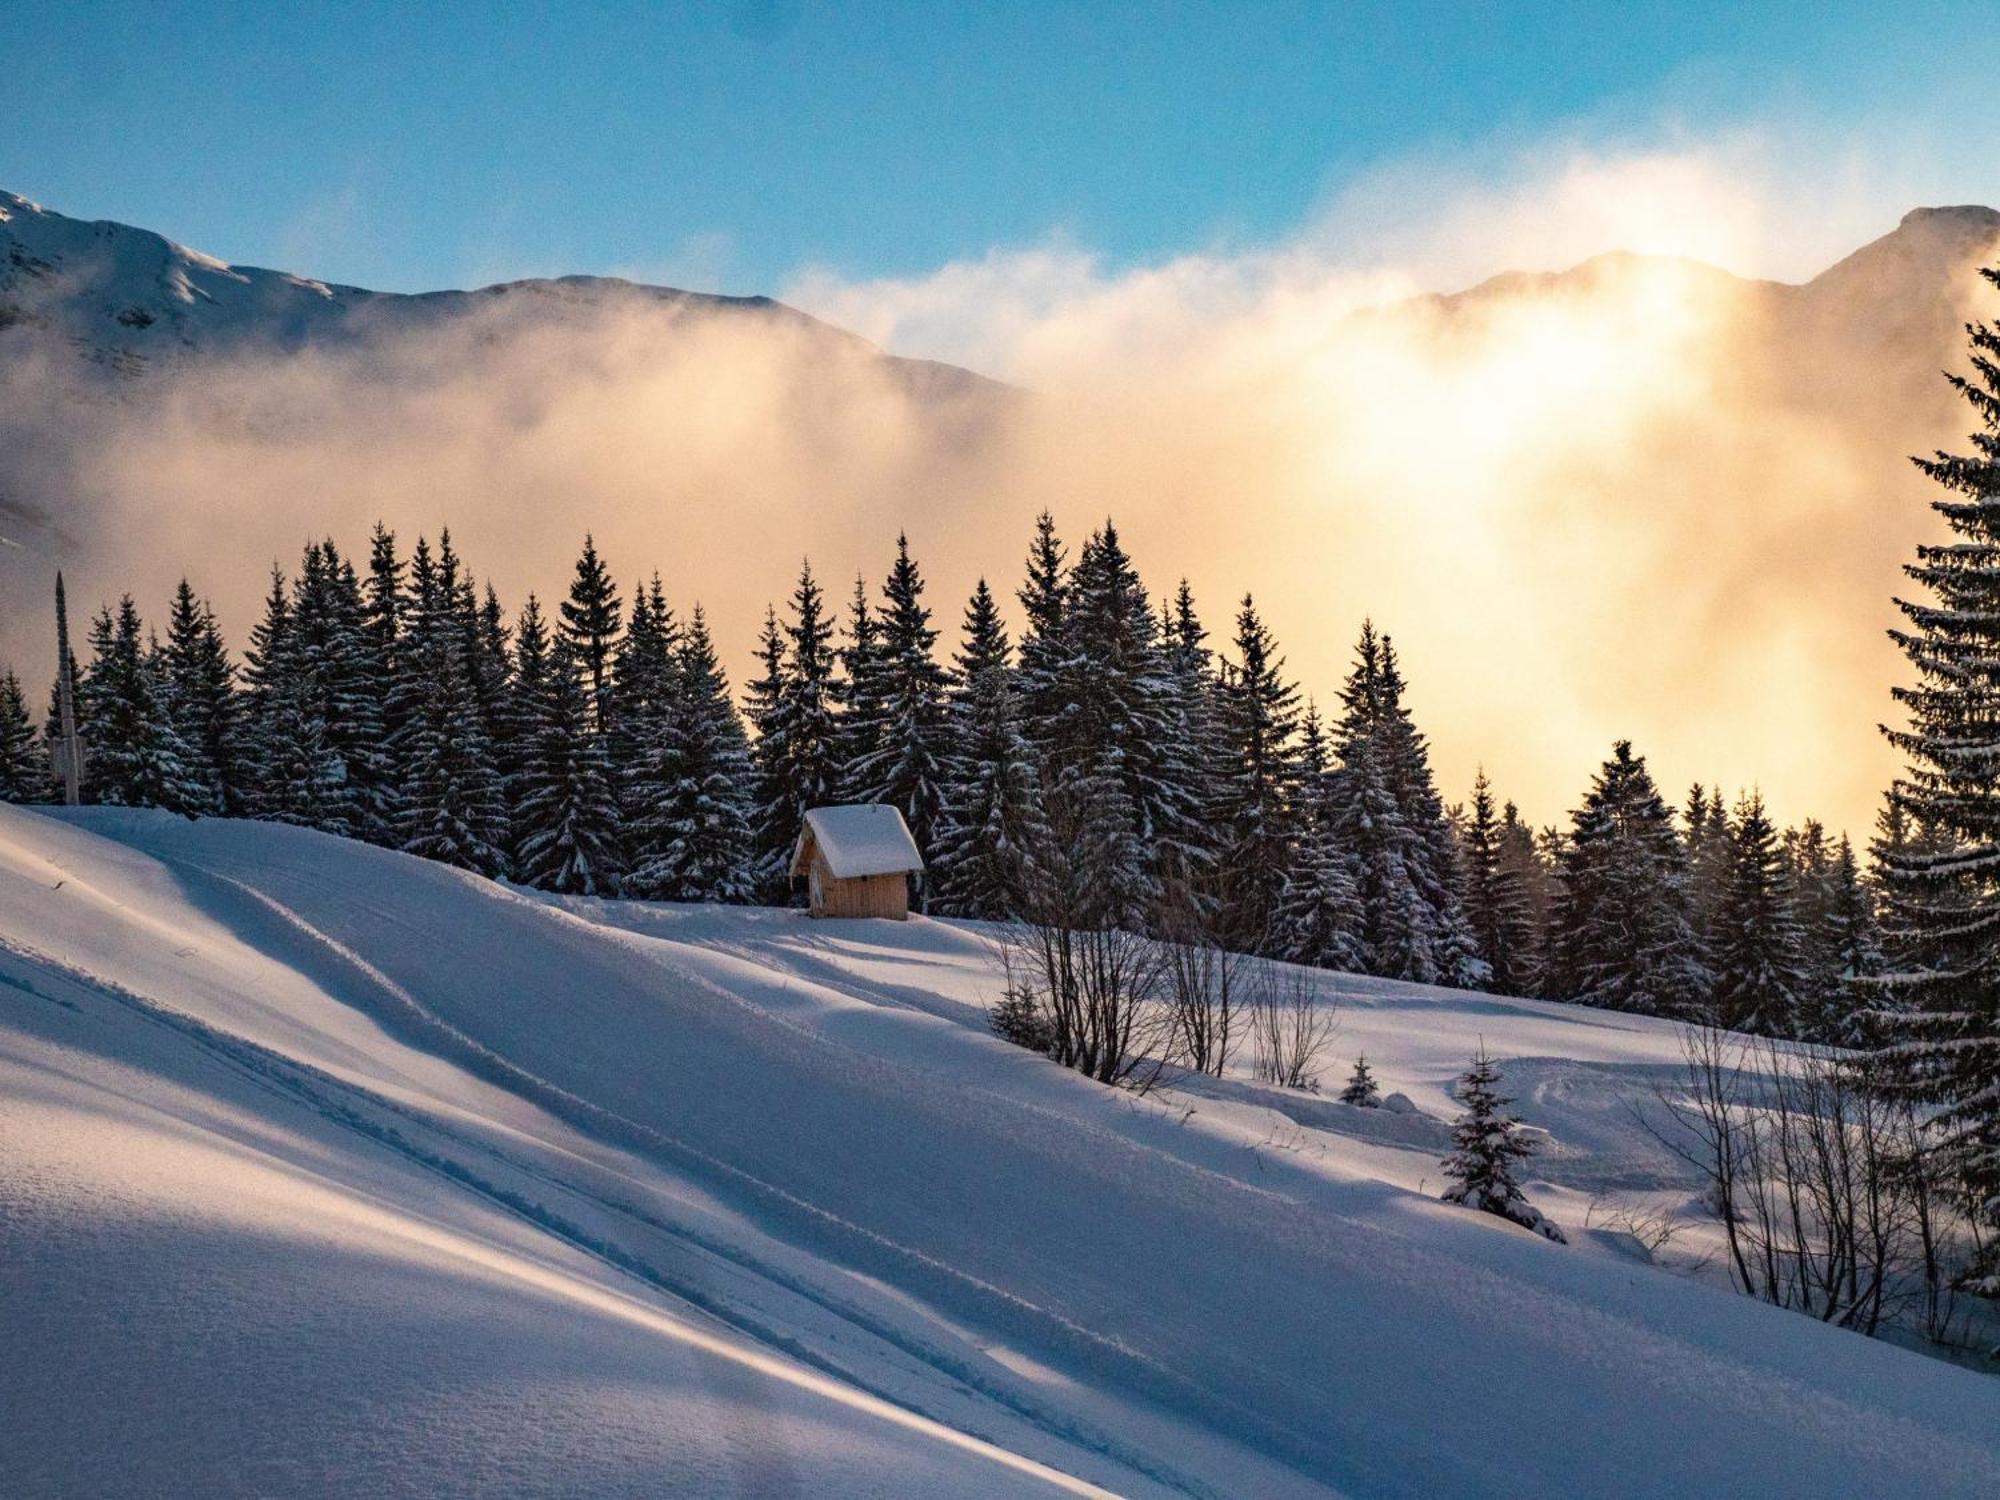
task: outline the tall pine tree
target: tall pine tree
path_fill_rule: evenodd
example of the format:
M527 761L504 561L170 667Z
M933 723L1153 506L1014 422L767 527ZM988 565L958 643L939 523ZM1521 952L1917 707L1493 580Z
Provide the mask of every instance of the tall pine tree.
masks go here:
M1503 805L1496 835L1496 849L1491 885L1493 951L1484 955L1491 966L1489 988L1501 994L1536 995L1541 993L1553 875L1531 828L1522 820L1517 807L1511 800Z
M933 910L955 917L1002 919L1020 914L1035 852L1047 839L1032 749L1021 725L1005 627L987 582L981 578L965 610L950 713L950 745L929 880Z
M442 537L435 567L421 538L413 555L406 615L408 626L399 654L399 698L410 706L402 742L397 748L401 780L398 819L402 850L492 876L507 872L508 826L505 796L475 691L470 659L475 628L466 580Z
M0 801L18 803L49 801L54 792L47 759L41 746L18 676L10 669L0 676Z
M648 853L630 875L634 893L651 899L736 902L750 901L754 893L750 857L751 768L748 744L701 609L698 605L676 641L676 697L664 733L644 761L637 803L642 809L641 841Z
M1334 737L1339 766L1331 788L1335 827L1352 860L1362 913L1362 961L1370 972L1393 978L1467 986L1482 983L1486 975L1465 922L1458 884L1455 840L1431 775L1426 744L1402 700L1404 685L1391 642L1365 621L1352 667L1341 694L1342 714Z
M1351 857L1341 841L1338 813L1332 790L1325 733L1316 708L1309 706L1303 722L1299 760L1299 792L1296 819L1297 834L1274 919L1275 955L1294 962L1340 970L1358 970L1364 961L1362 934L1364 916Z
M239 816L245 810L247 790L242 740L242 717L234 666L211 607L195 595L186 578L181 580L172 602L162 664L172 720L188 752L189 771L208 788L208 801L214 810Z
M619 816L605 738L592 727L593 711L585 670L570 639L559 636L533 674L539 684L522 715L525 728L520 765L512 783L517 874L524 882L546 890L587 895L615 895L620 889Z
M877 616L871 604L865 579L857 573L837 656L841 672L832 685L838 723L839 801L850 803L870 802L871 762L883 733L885 716L883 670Z
M933 848L948 753L947 675L935 658L936 632L923 599L924 583L909 550L906 536L898 536L896 560L882 590L884 606L876 623L874 683L868 697L877 718L863 751L848 771L860 801L892 805L900 810L921 854Z
M142 642L142 623L131 595L122 597L115 617L102 611L92 629L93 659L81 685L91 725L92 784L99 802L134 807L158 807L192 816L215 810L211 789L189 768L187 747L172 723L160 677Z
M580 662L586 678L591 708L590 728L597 733L607 733L613 720L611 703L617 643L624 611L612 578L595 549L593 537L587 533L567 597L559 604L560 634Z
M1298 772L1294 739L1298 725L1298 690L1282 677L1283 660L1250 595L1244 597L1237 619L1234 660L1226 664L1220 680L1217 717L1223 770L1213 812L1222 833L1224 932L1230 945L1247 951L1270 952L1281 944L1274 927L1291 859Z
M1893 803L1907 819L1937 839L1937 848L1910 847L1886 852L1887 938L1898 962L1876 981L1896 1033L1886 1057L1908 1089L1934 1105L1934 1140L1946 1164L1959 1177L1995 1251L1990 1284L2000 1292L2000 330L1981 322L1969 328L1973 377L1949 377L1978 420L1969 455L1936 454L1918 465L1943 490L1931 503L1954 535L1951 542L1921 546L1906 571L1923 595L1896 601L1908 624L1891 634L1914 668L1916 681L1894 691L1908 716L1907 728L1884 731L1907 761L1893 788ZM2000 267L1980 273L2000 288Z
M1799 1036L1806 990L1801 935L1794 908L1794 891L1778 838L1759 794L1744 795L1726 832L1731 850L1729 879L1715 920L1713 1001L1718 1021L1727 1028L1778 1037Z
M788 888L786 870L792 847L807 811L836 802L840 791L840 727L836 713L835 656L825 598L807 563L791 598L791 620L781 628L774 614L768 617L759 655L764 671L750 686L753 725L757 729L754 881L769 900L781 900Z
M1548 981L1552 996L1610 1008L1696 1020L1707 1014L1709 979L1689 917L1686 855L1671 812L1660 795L1642 756L1635 755L1629 741L1619 741L1596 776L1561 850L1559 893L1552 921Z

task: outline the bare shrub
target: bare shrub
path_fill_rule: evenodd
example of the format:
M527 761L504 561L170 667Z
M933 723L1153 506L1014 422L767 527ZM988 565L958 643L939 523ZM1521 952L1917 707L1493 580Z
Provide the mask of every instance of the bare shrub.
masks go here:
M1189 884L1179 883L1169 889L1161 907L1161 962L1164 1002L1169 1014L1175 1058L1197 1072L1220 1076L1225 1070L1250 1005L1248 990L1259 960L1228 946L1216 906Z
M1160 986L1160 948L1152 939L1113 927L1073 927L1054 922L1016 923L1001 941L1009 1014L1023 1019L1030 1036L1047 1039L1043 1050L1056 1062L1104 1083L1150 1086L1164 1067L1172 1026L1154 1001Z
M1610 1199L1600 1194L1593 1196L1586 1210L1585 1228L1600 1224L1629 1235L1651 1255L1657 1255L1668 1247L1684 1226L1683 1221L1669 1209Z
M1250 965L1250 995L1247 1011L1253 1042L1254 1074L1260 1080L1288 1088L1317 1092L1324 1057L1339 1026L1335 1006L1321 1003L1313 971L1256 959Z
M1934 1339L1948 1342L1958 1324L1952 1285L1964 1248L1964 1226L1925 1146L1922 1122L1906 1099L1875 1085L1864 1062L1827 1049L1795 1047L1703 1026L1684 1030L1682 1088L1658 1094L1682 1133L1653 1133L1703 1174L1710 1203L1723 1228L1732 1279L1748 1295L1871 1335L1892 1322L1914 1327Z
M1033 849L1020 919L997 940L1006 981L1006 997L995 1013L1005 1012L1006 1024L1057 1062L1104 1083L1148 1088L1164 1068L1173 1028L1160 999L1163 969L1161 944L1124 926L1130 915L1116 905L1113 851L1094 823L1086 799L1066 796L1051 800L1047 834Z

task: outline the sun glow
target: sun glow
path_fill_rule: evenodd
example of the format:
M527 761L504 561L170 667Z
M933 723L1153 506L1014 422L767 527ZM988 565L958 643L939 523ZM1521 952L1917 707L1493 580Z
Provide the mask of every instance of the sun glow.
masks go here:
M73 560L72 585L87 601L130 588L155 610L185 570L242 641L268 564L322 533L357 549L378 516L407 534L450 524L472 565L509 601L560 588L586 528L627 585L658 568L677 607L701 600L740 684L765 604L786 594L802 555L835 585L884 572L898 531L908 531L947 639L976 576L1011 595L1034 514L1048 507L1073 545L1111 514L1156 590L1189 576L1212 629L1252 590L1306 692L1330 699L1364 615L1395 635L1449 795L1460 795L1479 764L1538 821L1559 819L1615 737L1633 737L1667 784L1763 785L1777 813L1864 829L1894 762L1875 732L1897 664L1883 637L1900 563L1930 526L1924 485L1903 455L1958 442L1964 421L1934 370L1954 362L1976 283L1967 264L1923 320L1865 279L1802 321L1796 292L1689 261L1605 254L1563 274L1515 273L1447 298L1425 292L1486 233L1495 265L1544 263L1577 245L1704 249L1744 264L1785 205L1717 167L1650 157L1579 161L1510 194L1483 189L1385 227L1347 257L1328 247L1357 216L1351 202L1289 246L1195 256L1121 272L1064 243L957 264L916 280L854 283L808 274L788 294L823 316L908 351L948 348L1030 393L979 408L970 427L941 419L858 346L831 359L801 328L621 309L516 326L491 313L352 353L222 360L100 411L39 414L54 399L32 369L14 371L6 401L56 472L94 555Z

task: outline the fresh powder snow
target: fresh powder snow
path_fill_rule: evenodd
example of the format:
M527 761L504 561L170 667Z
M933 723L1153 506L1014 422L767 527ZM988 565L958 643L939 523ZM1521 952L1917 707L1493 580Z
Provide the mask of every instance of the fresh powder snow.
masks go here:
M935 1495L1989 1497L2000 1492L2000 1380L1768 1307L1662 1266L1602 1216L1610 1202L1686 1208L1695 1185L1635 1118L1681 1064L1674 1028L1637 1016L1325 974L1315 980L1340 1022L1321 1095L1178 1076L1146 1097L1094 1085L990 1036L983 1009L1004 987L988 929L946 922L809 922L801 912L545 898L413 858L291 827L97 808L61 814L0 806L0 1488L21 1496L359 1494L378 1496ZM1459 1074L1483 1045L1537 1144L1521 1186L1572 1238L1568 1247L1438 1199ZM1362 1053L1392 1109L1342 1104L1334 1092Z

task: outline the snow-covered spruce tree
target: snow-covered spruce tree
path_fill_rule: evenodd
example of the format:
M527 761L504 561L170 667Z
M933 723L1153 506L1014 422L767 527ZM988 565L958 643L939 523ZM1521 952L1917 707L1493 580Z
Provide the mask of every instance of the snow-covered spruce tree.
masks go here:
M644 580L633 589L623 635L614 648L610 730L604 735L604 754L612 771L614 795L622 812L623 866L630 873L659 853L653 838L660 825L645 799L658 788L657 772L671 729L679 692L676 663L680 631L657 573L649 586Z
M1021 726L1009 662L1009 642L993 594L981 578L965 610L950 709L950 746L929 878L932 910L949 916L1001 920L1021 912L1030 852L1047 838L1033 753Z
M884 731L883 678L878 622L871 604L865 579L857 572L846 618L836 656L841 670L832 685L838 725L839 800L845 803L868 802L868 774L865 767L875 754Z
M474 696L498 766L503 765L511 755L513 670L512 639L496 590L490 582L484 588L476 617L470 659Z
M436 633L443 610L437 561L426 536L418 536L403 574L403 593L394 606L395 644L390 657L391 676L383 696L382 715L385 726L395 726L387 741L397 822L384 842L399 848L402 840L402 800L408 775L411 749L418 731L425 687L415 656L418 646L417 625L421 613L427 635ZM371 638L377 627L372 592L369 609ZM377 581L371 576L371 591ZM254 658L254 649L245 659Z
M1179 868L1170 863L1162 866L1163 879L1188 883L1201 893L1214 891L1224 833L1218 813L1232 765L1223 731L1221 672L1207 644L1208 634L1199 617L1190 583L1183 577L1171 602L1163 604L1160 631L1165 667L1170 727L1166 775L1182 788L1185 803L1196 810L1198 841L1181 845Z
M291 596L289 625L281 655L290 690L302 698L301 711L317 721L332 765L332 805L315 825L336 833L387 838L395 768L383 740L380 694L372 674L363 621L363 601L359 581L330 540L307 546Z
M594 548L594 537L587 533L567 596L559 605L559 635L575 654L585 673L591 707L590 728L602 734L611 728L615 651L623 617L623 606L609 572Z
M368 826L362 831L371 841L392 845L397 842L399 785L396 750L404 731L403 705L396 696L397 662L405 600L405 565L398 555L395 536L379 520L372 530L367 577L361 584L360 639L359 650L379 721L379 739L372 764L366 769L371 782L362 797L369 809Z
M1843 835L1836 850L1822 948L1834 982L1823 992L1818 1011L1811 1018L1815 1039L1849 1047L1873 1049L1878 1038L1868 1012L1867 987L1860 983L1882 973L1884 960L1872 894L1860 871L1850 840Z
M1885 792L1868 846L1869 861L1866 878L1880 923L1879 933L1886 970L1902 967L1909 959L1901 950L1902 933L1888 911L1894 868L1908 858L1943 854L1951 848L1951 839L1943 831L1924 826L1898 800L1893 786ZM1864 987L1866 1005L1885 1010L1897 1008L1903 1001L1875 987Z
M805 565L792 598L792 618L786 628L787 664L783 705L793 813L791 828L795 835L806 810L835 801L838 790L838 732L834 689L837 662L830 645L833 628L821 590Z
M1661 798L1642 757L1635 755L1629 742L1620 740L1595 777L1561 850L1559 891L1552 919L1548 981L1551 997L1611 1008L1693 1020L1708 1015L1709 979L1688 917L1686 857L1671 812Z
M1430 766L1427 741L1402 701L1405 688L1392 639L1385 634L1381 642L1382 730L1389 743L1385 761L1403 824L1415 834L1417 857L1413 863L1418 893L1431 910L1434 935L1431 963L1439 982L1461 988L1479 988L1489 979L1464 917L1457 841Z
M682 630L667 600L661 576L657 573L633 588L625 632L613 649L613 694L618 711L632 710L654 719L665 718L677 696L676 664Z
M1087 541L1067 582L1066 653L1055 685L1057 722L1045 781L1077 803L1073 815L1087 818L1100 845L1095 854L1117 922L1141 927L1159 894L1162 871L1183 867L1203 846L1202 812L1176 770L1169 697L1155 614L1114 527L1109 521Z
M290 595L281 571L274 566L264 615L253 629L245 656L245 813L261 819L323 829L338 825L343 789L340 761L327 744L326 731L295 651Z
M1381 1102L1379 1087L1364 1055L1358 1055L1350 1076L1338 1097L1341 1102L1358 1107L1379 1107Z
M535 742L547 716L553 643L537 596L530 592L524 600L513 631L512 664L506 710L508 728L503 749L496 754L496 769L504 784L509 815L509 849L518 878L532 885L520 857L520 845L527 832L520 818L520 800L527 788L527 775L537 755Z
M10 669L0 676L0 802L29 803L48 801L54 796L48 761L35 726L29 714L23 689L16 674Z
M1221 671L1217 719L1223 762L1212 813L1219 827L1223 934L1227 945L1241 951L1270 952L1277 944L1276 919L1292 857L1298 777L1295 737L1298 726L1298 690L1282 677L1283 660L1250 595L1245 595L1236 621L1235 656Z
M1069 577L1066 550L1057 536L1052 517L1045 511L1038 517L1029 552L1025 582L1017 594L1025 619L1015 671L1016 694L1021 706L1023 725L1041 761L1051 760L1062 724L1062 683L1071 649L1067 628Z
M286 788L274 761L286 742L286 734L309 736L315 764L325 757L322 727L276 723L282 709L297 710L299 695L287 653L291 622L290 591L281 567L273 561L262 616L253 624L244 656L242 706L244 718L245 786L242 810L251 817L311 823L314 817L300 819L283 817L279 809L286 806ZM307 776L312 813L316 817L333 785L331 771Z
M505 873L508 832L505 798L473 689L469 658L473 634L460 575L441 541L439 562L434 567L422 538L412 556L406 632L399 655L398 697L410 706L402 743L398 745L400 846L404 851L494 876Z
M1527 1201L1513 1177L1513 1167L1533 1154L1533 1145L1521 1128L1521 1121L1505 1109L1513 1100L1498 1093L1499 1071L1483 1048L1459 1080L1457 1092L1463 1111L1452 1127L1455 1150L1441 1165L1451 1185L1441 1194L1443 1200L1491 1213L1534 1231L1557 1243L1568 1243L1561 1229Z
M101 612L91 630L93 657L80 689L88 705L91 727L92 782L98 802L114 805L163 808L192 817L215 810L210 788L189 768L187 748L171 721L162 684L142 642L142 624L131 595L124 595L114 619L108 610Z
M906 536L898 535L896 560L883 587L883 606L875 622L876 681L868 696L879 719L863 753L847 767L849 779L860 790L857 800L894 806L900 810L920 851L928 857L933 845L948 750L947 674L935 659L936 632L923 599L924 581L910 554Z
M1494 953L1487 955L1491 968L1488 987L1499 994L1539 995L1553 876L1538 849L1533 830L1522 821L1517 806L1510 800L1503 805L1495 837L1495 856L1491 889Z
M1697 782L1692 785L1682 812L1682 841L1685 857L1688 920L1705 963L1711 963L1720 935L1719 921L1727 900L1734 857L1728 814L1719 788L1709 789Z
M1303 722L1299 756L1295 840L1274 916L1272 937L1276 956L1298 963L1339 970L1353 970L1361 967L1363 914L1350 857L1341 842L1331 791L1324 731L1316 707L1309 706Z
M236 684L236 671L209 603L197 598L185 577L178 586L171 607L162 665L172 720L188 751L190 771L209 789L211 806L217 811L238 815L244 810L247 789L243 758L241 705Z
M757 732L754 879L765 901L782 902L788 893L787 861L807 810L835 802L839 794L839 730L835 701L835 656L825 598L807 563L791 598L791 620L781 627L771 615L759 653L764 671L750 685L751 718Z
M1012 1044L1045 1056L1051 1055L1055 1047L1055 1029L1050 1017L1031 989L1010 985L988 1011L988 1024L995 1035Z
M1486 987L1500 993L1522 994L1532 969L1527 883L1518 858L1520 827L1515 819L1517 859L1507 860L1507 829L1498 816L1489 780L1481 766L1476 772L1471 798L1465 810L1460 835L1464 914L1478 955L1487 967Z
M1779 1037L1799 1035L1805 987L1799 928L1793 907L1793 893L1782 850L1759 793L1742 796L1728 830L1731 848L1730 877L1715 925L1713 1003L1718 1022L1729 1029Z
M1013 675L1022 729L1036 756L1044 837L1028 851L1027 915L1035 922L1143 926L1155 895L1141 832L1144 814L1132 792L1163 743L1163 716L1132 712L1154 657L1155 621L1116 537L1093 536L1072 568L1048 512L1038 517L1020 598L1026 620ZM1124 748L1136 729L1154 746L1137 767L1125 765ZM1160 863L1171 869L1179 850L1155 849Z
M348 835L367 833L394 842L380 816L392 797L395 772L392 747L382 743L381 694L360 639L358 583L341 576L337 552L316 542L306 548L299 578L289 589L275 566L264 616L253 630L246 660L249 784L247 807L252 816Z
M1954 535L1949 543L1924 545L1905 570L1923 596L1896 601L1908 625L1891 633L1914 669L1915 682L1894 689L1908 716L1907 728L1884 730L1907 764L1891 790L1895 807L1939 845L1887 851L1885 932L1896 963L1874 983L1893 1031L1885 1059L1904 1088L1935 1106L1931 1130L1939 1159L1964 1185L1971 1211L1988 1231L1987 1289L2000 1294L2000 329L1981 322L1968 327L1974 375L1948 377L1978 419L1968 455L1938 454L1917 464L1943 490L1931 503ZM2000 267L1980 273L2000 288Z
M1427 747L1402 702L1403 683L1391 643L1364 621L1355 661L1341 692L1342 714L1334 735L1339 766L1331 788L1338 837L1352 859L1363 914L1362 954L1367 971L1392 978L1468 986L1480 984L1486 976L1465 923L1457 881L1455 841L1430 771Z
M1822 824L1810 817L1797 827L1784 830L1778 841L1786 881L1791 894L1790 908L1797 934L1797 953L1800 976L1799 996L1795 1004L1795 1037L1808 1040L1823 1040L1822 1017L1830 1008L1831 996L1843 988L1832 954L1829 936L1831 928L1830 909L1833 893L1833 855Z
M619 768L621 783L637 773L637 767L664 731L678 695L675 667L680 628L665 597L662 581L656 573L650 582L635 586L623 635L614 648L611 696L614 722L607 747L612 763Z
M372 540L368 578L357 580L350 565L343 563L340 590L341 631L340 710L344 715L358 702L358 709L344 721L336 738L349 782L349 803L357 836L392 848L398 842L400 823L400 768L396 753L399 725L394 716L399 618L406 601L396 595L393 582L402 572L394 553L393 539L381 530ZM378 598L377 589L389 589L386 599Z
M615 895L620 889L619 809L613 791L605 737L592 728L593 709L581 664L570 641L559 636L538 670L540 684L522 715L529 726L523 746L522 762L512 784L517 874L523 882L546 890L587 895Z
M1851 1047L1862 1045L1867 1033L1860 1013L1867 1001L1853 979L1880 972L1881 956L1870 895L1847 836L1829 843L1821 824L1809 818L1799 829L1786 832L1783 842L1794 893L1794 907L1799 929L1804 980L1799 1009L1798 1035L1805 1040Z
M675 679L678 698L666 719L664 731L643 761L635 803L641 810L638 843L648 852L629 877L632 892L652 900L744 902L752 899L749 810L751 774L749 748L701 608L697 605L676 643Z
M1360 915L1357 965L1362 971L1400 978L1432 978L1429 956L1435 943L1430 914L1418 895L1411 871L1411 838L1400 817L1381 762L1381 748L1367 724L1351 705L1336 732L1338 765L1330 777L1329 805L1333 844L1348 860Z
M746 684L745 714L752 731L751 876L760 902L782 905L786 895L785 862L797 833L797 825L790 822L789 761L783 711L787 671L785 640L774 609L768 607L757 651L761 672Z
M1341 694L1343 713L1335 734L1340 771L1336 783L1342 839L1357 855L1357 886L1364 912L1364 964L1372 973L1423 982L1440 980L1436 956L1443 941L1441 914L1427 892L1425 839L1417 821L1424 809L1411 806L1405 796L1403 754L1396 723L1402 716L1399 675L1391 665L1387 641L1373 633L1372 622L1364 621L1354 666Z

